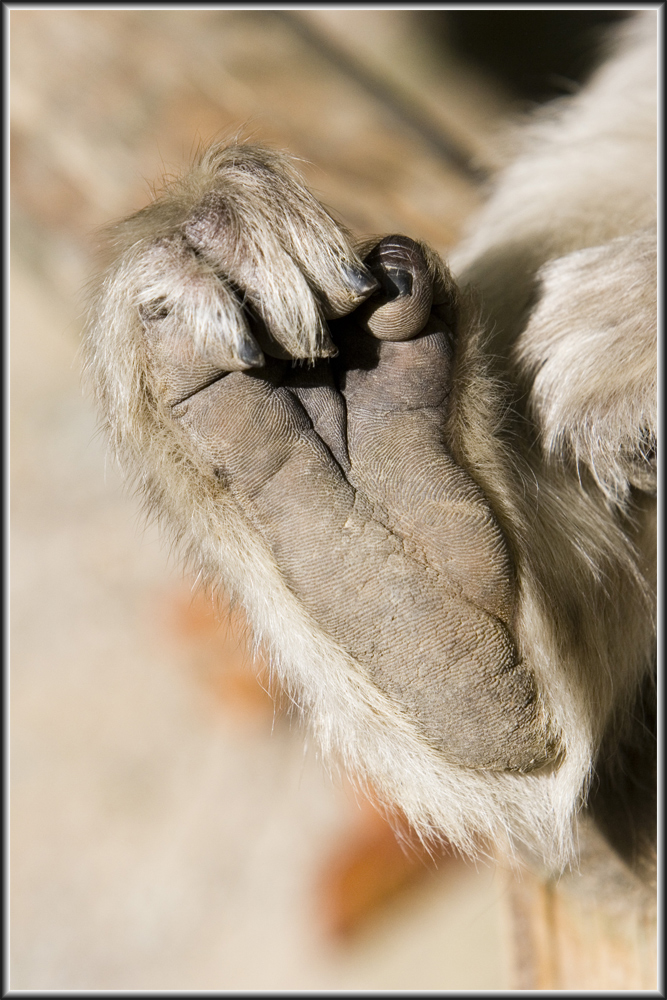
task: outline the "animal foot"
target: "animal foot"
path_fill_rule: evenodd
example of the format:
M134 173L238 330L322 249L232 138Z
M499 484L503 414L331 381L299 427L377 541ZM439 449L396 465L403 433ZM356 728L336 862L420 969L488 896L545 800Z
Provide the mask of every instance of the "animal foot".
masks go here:
M420 247L403 237L385 238L365 262L381 287L355 314L329 323L333 359L321 359L307 368L266 354L263 364L246 371L208 373L170 406L170 417L218 482L220 491L229 493L271 549L286 583L317 623L352 656L375 684L414 721L426 739L450 761L473 768L529 770L544 764L552 754L533 674L521 664L511 634L514 599L513 570L503 535L482 492L469 474L455 463L444 442L454 346L452 329L441 317L453 303L433 307L434 282Z

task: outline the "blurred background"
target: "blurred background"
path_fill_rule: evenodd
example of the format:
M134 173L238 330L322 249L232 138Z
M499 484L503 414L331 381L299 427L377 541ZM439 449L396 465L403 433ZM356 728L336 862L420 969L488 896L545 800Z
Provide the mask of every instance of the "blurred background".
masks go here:
M428 858L394 816L398 833L339 776L328 774L297 724L266 694L262 664L251 665L239 616L221 622L152 526L145 527L136 499L124 493L118 471L106 454L92 405L82 392L79 349L86 282L93 271L98 227L143 207L161 176L182 172L202 144L241 134L299 155L308 182L328 207L358 235L397 231L428 240L445 255L482 199L486 179L508 155L507 126L538 100L574 89L588 70L577 41L613 11L584 12L569 26L534 11L532 27L522 28L518 12L306 11L13 9L9 14L11 68L11 988L26 990L183 990L504 989L510 982L505 907L508 875L490 864L474 866L446 850Z

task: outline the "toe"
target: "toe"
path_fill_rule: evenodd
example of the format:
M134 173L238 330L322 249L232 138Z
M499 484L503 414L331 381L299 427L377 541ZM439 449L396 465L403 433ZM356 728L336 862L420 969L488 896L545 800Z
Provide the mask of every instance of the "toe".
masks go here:
M231 371L260 367L264 364L263 354L249 327L239 303L232 291L206 261L196 256L180 237L159 240L148 248L132 266L133 283L136 289L134 297L146 338L148 355L159 387L174 401L179 397L182 382L190 392L192 379L207 378L210 370Z
M286 158L256 146L240 146L211 152L208 161L201 166L210 189L191 212L182 229L189 244L230 280L264 325L279 350L291 357L314 359L330 357L336 353L325 321L352 313L378 286L353 248L349 236L311 195Z
M445 444L448 399L453 361L453 348L447 327L433 318L421 335L404 342L379 341L369 335L350 336L341 348L341 363L351 364L341 383L347 411L347 444L351 464L350 481L389 512L393 528L417 545L425 558L452 588L477 607L509 624L513 607L513 571L506 542L485 496L473 477L453 460Z
M361 322L365 329L381 340L400 341L410 339L422 330L428 319L433 301L433 281L424 255L419 245L407 237L396 235L385 237L371 252L364 262L381 287L360 311Z

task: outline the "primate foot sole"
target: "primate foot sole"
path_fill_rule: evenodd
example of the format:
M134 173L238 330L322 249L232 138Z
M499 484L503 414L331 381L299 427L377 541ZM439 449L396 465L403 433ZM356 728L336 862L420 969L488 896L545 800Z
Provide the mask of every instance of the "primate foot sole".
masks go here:
M416 724L421 735L449 761L466 767L497 770L533 770L554 757L533 674L520 661L510 632L514 602L513 571L503 536L480 488L453 459L443 443L454 347L452 330L431 312L432 290L425 263L417 243L396 237L383 241L388 253L375 253L368 264L383 287L367 302L361 324L354 315L330 324L337 358L301 368L267 354L263 366L247 371L205 373L202 386L171 406L171 418L218 482L221 494L229 494L269 547L288 586L317 624L357 662L361 670ZM402 276L399 294L387 297L397 269ZM165 382L163 359L155 383Z

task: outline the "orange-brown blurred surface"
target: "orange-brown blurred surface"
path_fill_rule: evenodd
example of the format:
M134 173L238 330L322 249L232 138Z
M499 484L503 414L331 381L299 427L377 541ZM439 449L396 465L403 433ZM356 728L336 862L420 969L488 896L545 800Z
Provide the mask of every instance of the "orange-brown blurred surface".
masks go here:
M404 893L421 881L425 881L438 870L450 872L463 864L462 859L454 854L447 844L427 845L422 843L399 814L386 814L368 801L362 803L359 817L326 860L317 887L324 927L336 938L345 939L359 932L381 909L402 899Z
M146 204L153 181L186 165L199 143L241 131L305 157L304 172L321 197L359 234L399 230L428 239L446 251L479 201L479 190L349 70L351 60L371 68L375 79L394 86L485 166L499 156L495 133L505 100L476 75L432 47L408 11L303 11L317 38L277 11L101 9L10 11L12 223L11 320L11 988L24 990L493 989L507 985L500 922L501 881L491 867L472 868L447 855L429 861L415 845L404 853L387 822L357 801L345 782L329 775L278 692L269 698L270 679L260 663L255 675L241 614L215 616L211 599L196 591L153 526L144 527L136 499L127 494L96 430L96 415L80 389L81 290L94 265L95 228Z

